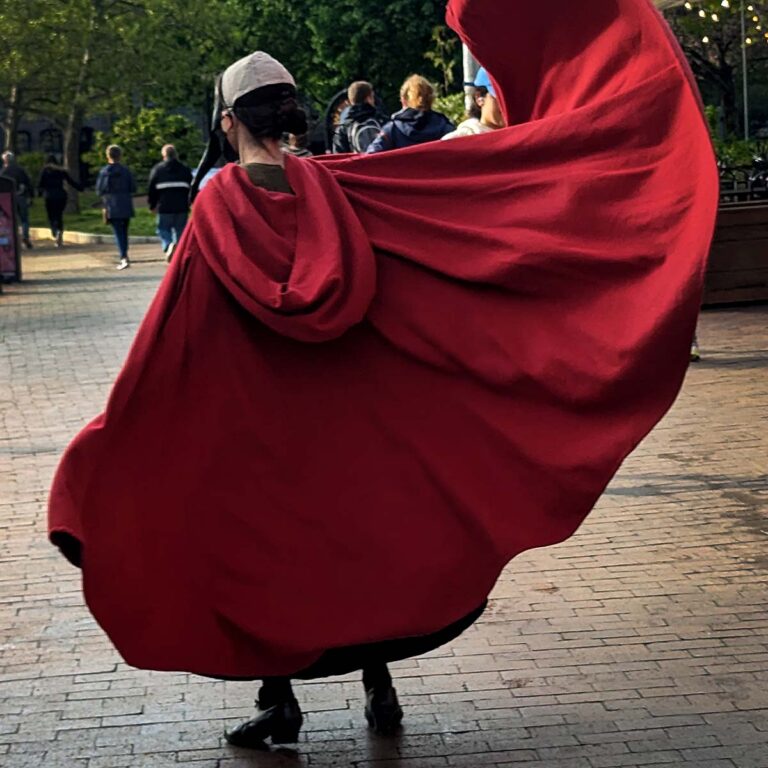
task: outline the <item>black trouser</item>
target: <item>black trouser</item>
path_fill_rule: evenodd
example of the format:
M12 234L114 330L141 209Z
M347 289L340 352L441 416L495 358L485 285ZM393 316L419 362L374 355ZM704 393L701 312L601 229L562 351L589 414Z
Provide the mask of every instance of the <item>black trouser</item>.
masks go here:
M54 238L61 232L63 232L63 214L67 201L67 197L46 198L45 201L46 210L52 234Z
M442 630L426 635L344 647L327 651L313 665L293 676L299 679L312 679L345 674L358 669L363 670L363 684L366 690L374 689L378 691L388 689L393 682L386 663L424 654L453 640L476 621L484 611L488 601L484 601L478 608ZM259 693L259 707L263 709L294 699L290 677L271 677L263 679L263 685Z
M114 233L115 239L119 254L120 260L127 260L128 256L128 241L129 219L109 219Z
M276 705L288 702L295 698L291 683L291 677L270 677L262 679L262 686L258 695L259 708L264 710ZM392 679L386 663L376 663L363 667L363 685L366 690L386 691L392 686Z

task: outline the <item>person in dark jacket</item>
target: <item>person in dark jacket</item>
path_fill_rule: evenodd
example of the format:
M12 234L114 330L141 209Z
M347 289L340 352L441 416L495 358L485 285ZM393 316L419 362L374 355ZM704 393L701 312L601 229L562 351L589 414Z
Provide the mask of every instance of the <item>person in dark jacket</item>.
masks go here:
M176 149L172 144L166 144L161 150L163 161L154 166L149 176L148 197L148 204L151 211L157 214L157 232L161 239L162 247L168 261L172 257L173 250L180 239L188 219L189 203L189 193L192 181L192 170L179 160Z
M402 110L392 115L391 121L384 125L379 135L367 149L367 154L408 147L440 139L455 129L454 125L445 115L432 110L434 99L434 88L426 79L418 75L412 75L404 82L400 92Z
M16 200L19 219L21 223L23 244L28 248L32 248L30 237L29 208L33 194L32 184L27 173L16 161L14 153L7 151L2 154L3 167L0 175L14 180L16 188Z
M356 81L349 86L347 95L350 106L342 113L341 121L335 131L332 144L332 150L333 154L352 153L365 153L370 145L380 133L382 124L387 121L381 119L376 105L374 89L370 82L363 81Z
M291 133L286 134L283 139L282 151L295 157L304 158L314 157L312 151L308 148L309 138L309 134L305 132L299 135Z
M62 247L64 227L63 220L63 213L67 203L68 195L64 186L65 182L78 191L82 191L83 187L71 177L66 169L58 165L55 156L50 155L42 170L38 183L38 189L40 194L44 199L52 236L56 243L57 247Z
M107 156L108 164L101 169L98 175L96 183L96 193L101 196L106 219L112 226L119 253L120 260L117 269L122 270L130 266L128 255L128 232L130 219L135 215L133 203L133 195L136 191L135 179L129 169L121 164L122 150L118 145L110 145L107 149Z

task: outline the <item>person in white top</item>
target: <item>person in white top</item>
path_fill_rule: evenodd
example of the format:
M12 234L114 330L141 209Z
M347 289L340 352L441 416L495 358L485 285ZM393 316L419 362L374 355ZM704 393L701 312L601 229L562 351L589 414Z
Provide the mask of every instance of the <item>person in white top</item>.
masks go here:
M485 68L481 68L478 72L473 83L475 91L473 95L473 103L470 110L468 119L459 124L456 130L443 136L443 140L451 139L490 132L505 127L506 123L501 112L495 89Z

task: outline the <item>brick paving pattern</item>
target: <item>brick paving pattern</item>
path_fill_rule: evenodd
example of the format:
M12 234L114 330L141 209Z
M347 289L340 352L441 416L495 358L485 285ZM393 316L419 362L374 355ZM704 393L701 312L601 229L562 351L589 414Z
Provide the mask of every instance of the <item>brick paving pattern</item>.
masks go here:
M249 754L223 744L223 729L251 715L256 684L212 681L190 675L139 672L124 665L83 606L78 574L45 540L45 496L59 455L75 431L99 411L164 268L154 245L133 249L140 261L128 272L115 273L110 248L40 249L26 259L27 282L7 287L0 301L0 763L5 768L170 768L273 768L309 766L594 768L683 765L698 768L768 768L768 433L768 306L705 312L699 331L705 360L692 368L676 408L625 465L583 528L566 544L520 556L506 570L481 621L448 648L396 665L397 685L407 715L400 738L378 739L365 730L360 682L350 677L296 688L307 719L298 749Z

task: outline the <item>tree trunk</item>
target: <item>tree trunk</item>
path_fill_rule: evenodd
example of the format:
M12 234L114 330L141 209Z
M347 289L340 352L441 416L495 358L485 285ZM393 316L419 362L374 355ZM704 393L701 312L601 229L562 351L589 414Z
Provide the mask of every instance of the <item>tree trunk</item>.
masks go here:
M741 123L737 101L737 94L733 68L727 64L723 64L720 71L721 91L721 105L723 112L723 120L725 125L725 129L728 134L736 134L738 128Z
M10 96L8 106L3 119L4 142L3 151L10 151L15 153L17 150L17 130L21 116L21 89L16 85L12 85L10 91Z
M80 135L84 116L82 108L74 104L69 113L64 133L64 163L73 179L79 182L82 181L80 171ZM79 193L72 189L68 199L67 212L79 212Z
M72 100L66 123L64 141L64 154L65 164L74 180L80 182L80 134L84 117L88 78L91 59L91 47L95 32L100 9L100 2L94 2L91 7L91 11L87 34L80 60L80 64ZM79 194L73 190L69 197L67 208L68 212L79 212Z

